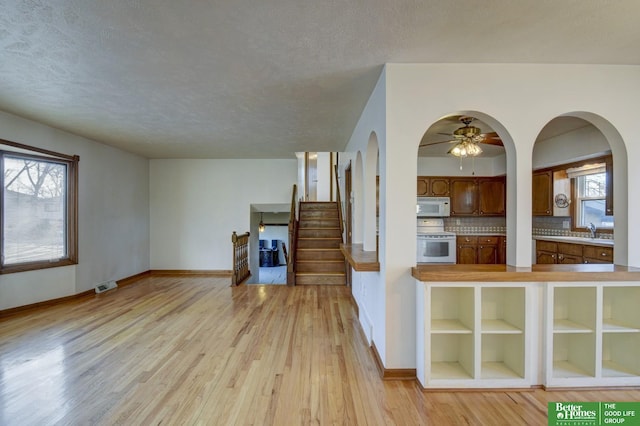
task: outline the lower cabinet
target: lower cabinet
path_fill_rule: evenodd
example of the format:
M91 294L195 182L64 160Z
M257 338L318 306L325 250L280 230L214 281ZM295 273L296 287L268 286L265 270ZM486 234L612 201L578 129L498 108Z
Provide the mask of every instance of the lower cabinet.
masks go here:
M417 335L417 377L424 388L524 388L540 384L547 388L640 386L640 309L636 308L640 296L640 282L607 282L491 283L445 282L427 283L416 281Z
M531 380L528 373L527 353L529 349L527 324L533 323L528 317L532 312L527 306L527 286L517 284L512 287L483 285L479 284L472 286L426 286L424 305L431 314L425 319L424 336L424 364L418 367L418 378L425 387L436 388L467 387L529 387Z
M547 316L548 331L545 344L546 385L551 387L628 386L638 386L640 382L640 311L637 306L637 302L640 298L640 283L549 283L546 290Z
M506 259L506 237L500 236L481 236L461 235L456 238L457 259L456 263L461 264L494 264L505 263Z

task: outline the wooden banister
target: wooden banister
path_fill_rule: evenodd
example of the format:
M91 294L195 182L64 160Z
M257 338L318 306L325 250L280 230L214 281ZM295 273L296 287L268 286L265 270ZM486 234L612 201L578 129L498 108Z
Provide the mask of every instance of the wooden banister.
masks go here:
M249 232L239 235L234 231L231 238L233 245L233 264L232 285L236 286L242 283L251 275L249 267L249 238L250 234Z
M336 192L336 199L338 206L338 214L340 226L340 230L342 241L344 243L344 224L343 217L341 196L340 191L340 187L338 175L338 166L337 164L333 166L335 171L334 176L335 176Z
M287 259L287 285L294 286L295 284L295 271L296 249L298 226L298 214L297 191L297 186L295 183L293 186L290 211L290 217L288 226L289 250L289 255Z

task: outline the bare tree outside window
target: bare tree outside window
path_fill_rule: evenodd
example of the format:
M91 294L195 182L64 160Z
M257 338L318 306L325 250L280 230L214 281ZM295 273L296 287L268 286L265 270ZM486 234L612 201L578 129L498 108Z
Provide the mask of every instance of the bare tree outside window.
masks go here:
M0 139L0 189L2 193L0 197L0 274L12 273L77 264L78 260L78 190L78 170L79 156L67 155L49 150Z

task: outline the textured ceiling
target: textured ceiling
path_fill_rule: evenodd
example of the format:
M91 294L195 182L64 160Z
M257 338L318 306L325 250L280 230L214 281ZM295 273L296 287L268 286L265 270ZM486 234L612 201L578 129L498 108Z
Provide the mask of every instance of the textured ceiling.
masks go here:
M640 64L638 51L640 0L423 1L336 1L302 2L298 0L229 1L115 0L90 2L81 0L0 1L0 109L152 158L294 158L294 151L336 151L343 150L385 62L424 62Z

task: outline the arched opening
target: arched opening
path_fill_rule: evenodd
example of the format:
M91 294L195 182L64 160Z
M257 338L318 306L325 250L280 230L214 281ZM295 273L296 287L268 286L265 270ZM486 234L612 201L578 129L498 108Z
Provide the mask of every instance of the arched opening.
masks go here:
M511 249L507 249L508 221L515 223L515 209L508 210L509 194L515 194L515 187L508 187L508 175L515 176L515 149L512 139L504 127L492 117L478 111L464 111L449 115L433 123L423 135L417 150L417 196L420 204L430 205L449 202L449 210L430 212L431 207L417 208L418 263L496 264L509 262ZM507 212L512 213L508 219Z
M583 263L606 263L627 264L627 168L626 150L620 135L609 122L594 114L583 112L572 112L552 119L541 130L534 145L532 157L532 197L532 232L535 245L532 263L578 264Z
M364 207L363 204L364 197L363 190L364 170L363 166L362 153L357 151L353 175L353 186L352 203L354 207L353 216L354 220L352 226L353 230L352 241L355 244L362 244L363 240Z
M376 132L371 132L369 139L365 158L364 181L364 220L363 249L366 251L377 251L378 211L378 203L379 191L377 187L377 180L379 164L379 147Z

